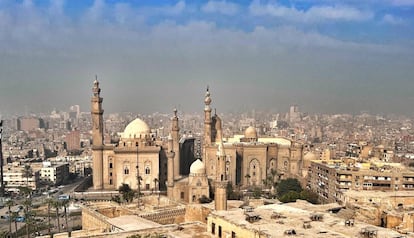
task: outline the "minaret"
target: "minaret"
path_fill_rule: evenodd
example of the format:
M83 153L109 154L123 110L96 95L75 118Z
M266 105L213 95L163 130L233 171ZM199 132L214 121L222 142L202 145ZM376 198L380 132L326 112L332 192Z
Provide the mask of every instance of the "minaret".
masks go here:
M180 160L179 145L179 123L177 113L177 109L174 109L174 115L171 120L172 122L171 134L173 142L173 145L172 150L175 154L174 155L174 179L175 179L179 178L180 174L180 163L179 158Z
M103 98L100 97L100 93L101 89L99 87L99 83L96 77L92 91L93 91L93 96L91 100L91 105L92 131L92 140L93 162L93 189L103 189L103 143L104 139L103 134L103 113L102 104Z
M205 152L206 154L206 152L205 148L210 145L211 145L211 128L212 124L211 113L211 109L210 105L212 100L211 101L210 94L208 86L206 92L205 97L205 101L204 99L205 106L204 110L205 114L204 127L204 136L203 149L204 159L207 158Z
M217 155L218 160L217 163L217 168L215 186L215 209L218 210L227 210L227 198L226 191L228 180L227 182L226 167L226 157L223 143L222 140L218 146Z
M173 150L173 139L170 134L168 138L168 152L166 153L167 155L167 195L169 198L173 198L174 177L174 157L175 153Z

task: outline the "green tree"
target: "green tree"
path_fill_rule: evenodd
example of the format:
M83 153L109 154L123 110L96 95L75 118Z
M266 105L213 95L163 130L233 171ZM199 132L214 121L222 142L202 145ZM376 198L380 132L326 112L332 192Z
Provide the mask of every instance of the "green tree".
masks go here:
M59 200L53 200L52 203L52 207L56 208L55 209L57 222L58 224L58 231L60 234L60 223L59 214L59 210L61 206L61 201Z
M15 237L18 237L17 233L18 229L17 226L17 222L16 218L19 216L18 212L11 212L13 213L8 215L10 215L9 219L12 221L14 221L15 231Z
M306 200L307 201L313 204L319 204L319 195L314 192L308 189L305 189L300 192L300 199Z
M287 193L291 191L293 191L297 193L300 193L302 190L302 188L298 180L293 178L287 178L289 179L282 180L278 183L277 188L277 193L279 198L280 198Z
M10 200L7 200L5 205L8 207L9 221L9 233L12 234L12 225L11 212L11 208L14 204L14 201L12 199L8 199Z
M67 199L63 199L65 200L61 200L61 205L62 205L64 209L64 213L66 228L68 232L68 227L69 229L68 225L67 208L69 204L69 200Z
M279 201L284 203L293 202L300 198L300 193L299 193L296 191L290 190L292 191L289 191L283 195L284 196L279 197Z
M28 196L24 201L23 203L24 207L24 214L26 226L25 225L26 233L27 238L31 237L30 236L29 229L29 227L32 221L32 214L31 210L32 204L32 200L29 194Z
M29 187L29 177L30 179L33 175L33 172L31 166L29 165L25 165L23 169L23 173L22 175L25 179L26 177L26 186Z
M121 183L123 184L119 187L118 191L121 193L123 200L124 200L129 203L130 202L133 200L134 194L133 190L132 190L128 184L127 184Z
M47 205L48 221L48 234L52 233L51 232L51 208L53 204L53 200L52 199L48 197L46 200Z
M250 180L251 176L248 174L246 174L245 177L247 180L247 186L250 186Z

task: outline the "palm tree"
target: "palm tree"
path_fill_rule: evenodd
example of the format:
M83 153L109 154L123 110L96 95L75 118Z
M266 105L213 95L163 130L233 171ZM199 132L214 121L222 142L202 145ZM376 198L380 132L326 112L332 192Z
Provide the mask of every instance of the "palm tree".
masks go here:
M58 225L58 231L60 234L60 226L59 213L59 209L61 206L61 202L58 200L53 200L52 203L52 205L55 209L56 213L56 217Z
M48 208L47 206L48 218L48 234L52 233L51 232L51 216L50 211L51 213L51 207L53 204L53 200L51 198L47 198L46 201Z
M8 207L9 221L9 232L11 235L12 231L11 231L12 229L12 225L11 212L11 208L14 204L14 201L10 199L8 200L7 201L5 205Z
M29 187L29 177L30 179L33 175L33 172L31 166L29 165L25 165L23 169L23 173L22 175L25 179L26 177L26 186Z
M29 225L31 221L31 213L30 209L32 205L32 201L30 197L27 197L23 203L24 207L25 220L26 224L26 234L27 238L31 237L30 236L29 231Z
M9 217L11 221L14 221L15 229L15 237L19 236L17 234L18 229L17 225L17 221L16 219L18 216L18 212L12 212L12 214L8 214L11 216Z
M248 174L246 174L245 177L247 180L247 186L251 185L250 184L249 180L251 176Z
M67 231L69 227L68 226L68 222L67 211L67 207L69 203L69 200L67 199L63 199L65 200L61 200L61 205L63 206L64 210L65 221L66 225L66 226Z

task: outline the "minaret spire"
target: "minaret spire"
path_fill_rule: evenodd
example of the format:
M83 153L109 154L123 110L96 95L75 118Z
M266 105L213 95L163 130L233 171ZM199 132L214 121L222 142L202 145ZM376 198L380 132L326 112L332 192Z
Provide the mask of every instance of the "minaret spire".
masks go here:
M92 89L93 95L91 99L91 107L92 129L92 140L93 162L93 185L94 189L103 189L103 146L104 142L103 129L103 116L104 110L102 109L102 105L103 99L100 95L101 90L99 86L99 83L96 75L94 80Z
M172 124L171 129L171 134L173 142L173 146L172 150L175 154L174 155L174 179L175 179L179 178L180 174L180 163L179 158L180 160L179 145L179 119L177 115L177 109L173 108L175 109L173 111L174 115L171 120Z

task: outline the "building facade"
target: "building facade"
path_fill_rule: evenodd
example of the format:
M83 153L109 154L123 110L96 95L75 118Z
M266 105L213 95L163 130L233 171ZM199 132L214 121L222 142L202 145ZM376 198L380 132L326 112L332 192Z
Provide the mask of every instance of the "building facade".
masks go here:
M350 190L354 190L358 191L365 190L390 191L414 191L414 173L398 163L374 162L358 163L354 158L346 158L339 160L316 160L312 161L308 175L308 187L319 195L322 200L326 202L341 202L343 199L342 192Z
M204 120L203 161L206 165L206 171L209 179L214 181L217 177L218 165L216 154L220 143L223 142L223 148L226 154L226 171L228 182L233 185L242 186L264 186L263 181L270 175L272 170L277 171L281 178L292 177L298 177L301 172L303 161L303 145L282 137L259 137L255 127L249 126L245 131L244 135L236 135L231 138L223 138L222 131L222 121L218 115L211 115L211 98L208 88L205 97Z

